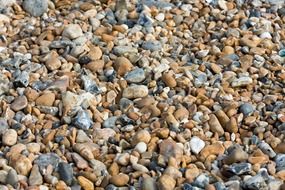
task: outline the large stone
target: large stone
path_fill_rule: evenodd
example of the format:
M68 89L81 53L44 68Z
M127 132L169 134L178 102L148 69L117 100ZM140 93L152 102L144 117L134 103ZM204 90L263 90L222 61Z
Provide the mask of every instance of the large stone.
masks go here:
M40 16L47 11L48 5L48 0L24 0L23 4L22 4L25 11L32 15L32 16L36 17Z

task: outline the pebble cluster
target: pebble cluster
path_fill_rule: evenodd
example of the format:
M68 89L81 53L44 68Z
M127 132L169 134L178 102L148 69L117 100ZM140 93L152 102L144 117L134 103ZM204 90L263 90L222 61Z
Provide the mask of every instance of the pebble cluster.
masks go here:
M0 189L39 190L55 189L60 190L240 190L285 190L285 168L285 11L284 0L0 0L0 138Z

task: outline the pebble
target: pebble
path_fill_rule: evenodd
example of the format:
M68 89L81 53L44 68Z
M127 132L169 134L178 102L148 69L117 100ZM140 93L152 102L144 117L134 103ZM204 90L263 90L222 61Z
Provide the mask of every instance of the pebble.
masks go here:
M13 129L8 129L8 130L4 132L2 139L3 144L9 146L15 145L17 142L17 136L18 138L17 132Z
M139 83L141 82L146 78L144 70L140 68L135 68L135 69L127 73L125 77L126 81L128 81L130 83Z
M71 184L73 180L73 170L72 165L71 167L68 163L62 162L61 161L58 165L58 172L61 180L63 180L67 185L71 185Z
M43 182L43 178L41 174L38 166L36 165L34 165L31 171L28 181L30 186L32 186L41 185Z
M86 178L82 176L79 176L78 179L78 181L80 185L83 189L84 190L94 190L94 186L92 182Z
M210 116L209 123L211 131L218 134L220 136L224 134L224 130L216 116L213 114L211 115Z
M126 185L127 184L129 180L129 176L125 174L122 173L111 177L110 179L110 183L114 184L116 186L121 187Z
M83 34L81 27L77 24L70 24L66 26L63 31L62 36L67 37L65 38L73 39L77 38L84 35Z
M243 103L239 108L240 112L244 114L246 116L251 115L249 114L253 113L254 109L252 105L249 103Z
M8 172L6 180L6 184L9 184L13 186L14 187L16 186L19 180L17 173L14 169L10 169Z
M38 97L35 102L36 102L36 105L41 106L52 106L55 100L55 94L50 92L49 92L47 93L46 93Z
M16 112L21 110L25 108L28 104L28 102L26 96L20 96L16 98L15 99L11 105L11 109L14 111L16 111Z
M142 190L157 190L156 183L156 182L153 178L149 177L144 177L143 179L142 186Z
M19 174L26 176L29 174L32 168L32 163L30 159L23 155L17 154L18 155L14 155L11 157L10 164L16 171Z
M153 51L157 51L162 50L162 46L160 42L158 41L147 41L142 44L142 48L148 50Z
M159 178L158 183L159 189L164 190L170 190L175 188L176 182L171 176L167 175L163 175Z
M142 153L146 152L147 148L147 147L146 143L143 142L139 142L135 147L135 151L136 150L140 153Z
M127 58L123 57L118 57L114 62L114 67L118 74L119 75L123 76L128 72L132 70L133 66L132 64Z
M46 0L24 0L22 5L23 5L24 10L30 14L35 17L38 17L42 15L47 11L48 5L48 1Z
M133 99L138 98L142 98L148 95L148 90L147 86L141 85L132 85L128 87L123 90L123 96L124 98Z
M190 143L190 147L192 152L197 155L197 154L201 153L200 152L205 146L206 145L205 142L198 137L196 136L195 136L191 138Z

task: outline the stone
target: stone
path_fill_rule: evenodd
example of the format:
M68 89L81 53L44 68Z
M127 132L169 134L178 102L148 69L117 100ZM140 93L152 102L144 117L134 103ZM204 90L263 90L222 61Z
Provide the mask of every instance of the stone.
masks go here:
M208 121L211 131L218 134L220 136L224 134L224 130L216 116L213 114L210 115L209 123Z
M73 153L71 154L72 156L73 161L76 163L77 168L81 169L85 169L89 167L88 162L78 154L77 153Z
M111 137L115 136L116 132L112 129L108 128L98 129L96 128L94 129L93 138L97 140L103 139L102 140L106 141Z
M203 173L201 173L195 180L193 183L193 185L194 185L201 188L205 189L206 185L209 184L210 180L207 174Z
M242 162L247 160L248 158L248 154L244 151L243 151L241 147L237 147L239 148L236 148L230 152L230 153L226 158L225 156L224 163L225 163L229 165L237 162Z
M116 122L118 119L118 117L117 116L113 116L108 118L103 122L103 127L106 128L115 128L116 126Z
M176 86L177 84L177 83L174 77L171 73L167 72L169 73L164 73L162 76L162 80L168 87L172 88Z
M0 74L0 96L8 92L9 90L9 82L10 82L7 76L1 73Z
M6 145L11 146L17 143L17 136L18 138L17 132L13 129L8 129L8 130L4 132L2 139L3 144Z
M72 166L67 163L63 162L60 162L58 165L58 172L61 180L63 180L67 185L71 185L73 180L73 170Z
M144 43L143 41L142 48L144 49L152 51L157 51L162 50L162 46L160 42L158 41L145 41Z
M105 64L103 60L94 60L96 61L92 61L85 65L83 66L85 67L93 72L95 72L102 71L104 67Z
M36 105L41 106L53 106L53 104L55 100L55 94L51 92L47 92L49 93L45 93L38 97L35 102L36 102Z
M10 169L8 172L6 180L6 184L9 184L13 186L14 187L16 186L19 180L17 173L14 169Z
M46 169L50 164L53 168L57 168L58 164L60 160L60 158L57 154L53 153L45 153L47 154L42 154L40 155L34 160L34 164L37 164L39 166L40 170Z
M210 145L206 145L204 149L200 152L200 154L202 158L206 158L210 155L222 155L224 153L225 149L223 145L219 142L216 142Z
M53 56L49 58L45 63L46 66L48 70L53 71L54 71L60 68L61 66L61 62L59 58L58 60L58 57Z
M134 47L128 46L117 46L113 48L114 55L115 54L119 56L127 54L136 53L138 52L138 49Z
M94 186L93 182L92 182L86 178L82 176L79 176L78 179L78 181L80 185L83 189L84 190L94 190Z
M79 26L81 25L75 24L70 24L66 26L63 31L62 36L67 37L65 38L73 39L77 38L84 35L83 34L81 27Z
M133 67L132 63L126 58L124 57L118 57L114 62L114 67L118 74L118 75L122 76L126 74L127 72L131 71L131 70Z
M257 175L256 175L244 181L244 183L243 187L247 189L268 189L267 187L266 178L263 176L259 174Z
M117 186L121 187L126 185L129 181L129 176L125 174L122 173L111 177L110 179L110 183L115 184L113 185Z
M123 97L125 98L132 99L138 98L142 98L148 95L148 90L147 86L141 85L132 85L124 89L123 93Z
M115 162L113 162L108 169L108 171L111 176L116 175L118 175L120 170L119 165Z
M139 151L137 152L142 153L146 152L147 148L147 144L144 142L140 142L135 146L134 150Z
M231 177L233 175L242 175L250 172L252 168L251 164L249 163L235 163L231 165L227 168L226 167L226 171L230 173L230 176L227 175L227 177Z
M90 166L92 167L97 177L102 176L102 174L106 174L107 173L107 169L105 164L102 162L98 160L93 159L89 161Z
M73 119L73 123L76 127L80 129L87 130L91 128L93 124L93 122L89 114L86 110L80 110L77 114L75 118Z
M163 175L159 178L158 183L158 189L161 190L173 190L176 184L175 178L174 180L171 176L167 175Z
M35 17L39 17L40 16L46 12L48 8L48 1L46 0L24 0L23 4L22 5L24 10L30 14Z
M130 83L139 83L141 82L146 78L144 70L140 68L135 68L135 69L127 73L125 77L126 81L128 81Z
M238 131L238 127L236 119L233 117L231 117L229 122L227 124L225 128L226 131L232 133L237 133Z
M269 144L263 141L261 141L258 145L259 148L267 155L271 158L273 158L277 155L276 154Z
M157 190L156 182L153 178L149 177L144 177L142 183L142 190Z
M254 109L252 105L249 103L244 103L239 107L239 111L245 115L246 116L251 115L249 114L253 113Z
M139 130L139 131L135 133L135 134L131 140L132 147L133 146L134 146L141 142L143 142L147 144L151 140L151 136L149 132L146 130Z
M119 164L125 166L127 166L130 160L130 155L127 153L119 153L121 154L117 154L115 158L115 161Z
M19 154L18 155L14 155L11 157L10 164L16 171L18 174L26 176L28 175L32 168L32 163L30 159L23 155Z
M7 178L8 172L4 170L0 170L0 183L4 184L5 182L6 184L6 180Z
M167 162L170 157L174 157L177 161L179 163L181 161L183 153L183 148L177 145L177 143L171 139L165 139L167 140L163 140L159 145L159 154L163 155L166 158Z
M239 87L246 86L253 83L253 82L252 78L248 77L240 77L240 78L233 80L233 82L231 84L232 87Z
M28 102L26 96L20 96L16 98L15 99L11 105L11 109L16 112L21 110L25 108L28 104Z
M92 142L92 141L83 130L78 130L77 132L76 141L77 143Z
M197 155L198 154L199 154L201 150L205 147L205 142L198 137L196 136L195 136L191 138L190 143L190 147L192 152Z
M43 182L43 178L40 172L38 165L34 165L31 171L28 181L29 185L32 186L41 185Z

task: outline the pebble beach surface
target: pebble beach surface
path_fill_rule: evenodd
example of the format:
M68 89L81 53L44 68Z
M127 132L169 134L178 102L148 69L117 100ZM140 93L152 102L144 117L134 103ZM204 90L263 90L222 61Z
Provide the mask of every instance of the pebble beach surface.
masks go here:
M285 190L285 29L285 6L282 0L61 0L0 0L0 189L39 190L233 190Z

